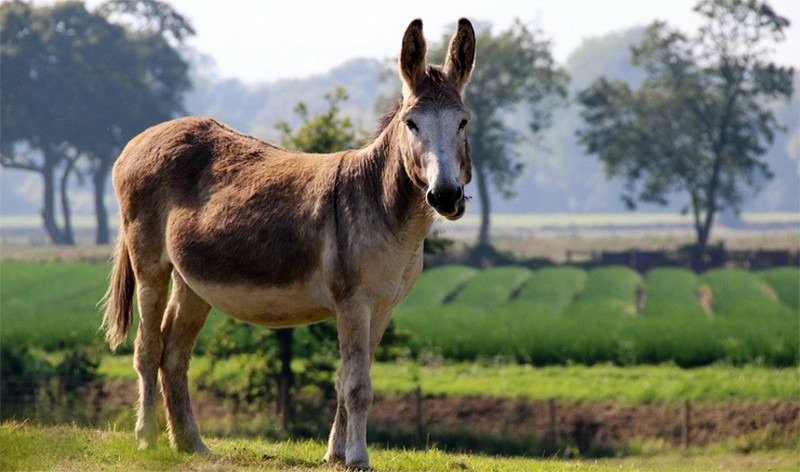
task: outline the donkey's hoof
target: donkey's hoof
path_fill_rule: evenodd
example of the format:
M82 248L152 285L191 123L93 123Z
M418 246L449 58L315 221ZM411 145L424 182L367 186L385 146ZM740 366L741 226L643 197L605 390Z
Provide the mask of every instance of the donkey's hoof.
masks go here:
M349 470L367 470L371 469L369 460L368 459L363 461L358 461L351 463L347 463L346 466Z
M155 450L157 447L156 442L152 442L147 440L142 439L138 439L138 448L141 450Z
M205 456L209 456L213 455L210 449L201 439L196 441L173 442L173 448L177 451L182 453L195 454Z
M323 462L330 464L345 464L345 456L333 453L328 451L323 458Z
M367 470L371 468L369 458L368 456L364 456L359 458L352 458L345 461L346 467L351 470Z
M141 450L153 450L157 448L157 438L153 437L142 436L137 437L138 448Z
M182 451L190 454L194 454L207 457L213 456L211 449L207 447L203 442L199 444L189 448L184 449Z

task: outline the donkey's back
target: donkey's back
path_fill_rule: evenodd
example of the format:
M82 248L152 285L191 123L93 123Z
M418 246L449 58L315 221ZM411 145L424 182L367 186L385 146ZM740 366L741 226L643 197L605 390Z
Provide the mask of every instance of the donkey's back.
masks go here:
M342 154L312 155L292 152L237 132L211 119L192 117L174 120L148 129L128 145L115 166L113 175L127 247L135 261L153 261L151 269L142 268L140 278L152 279L156 285L171 268L197 293L210 304L241 319L273 327L279 327L319 321L332 315L332 304L326 295L321 271L325 262L323 254L331 227L330 213L336 168Z

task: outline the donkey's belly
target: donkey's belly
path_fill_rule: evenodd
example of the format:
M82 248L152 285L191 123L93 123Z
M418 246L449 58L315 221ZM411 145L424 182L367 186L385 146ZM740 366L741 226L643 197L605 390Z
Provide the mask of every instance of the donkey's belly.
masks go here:
M291 327L319 322L335 316L333 305L329 300L327 292L321 284L300 283L282 287L265 287L253 285L237 284L229 285L203 282L185 278L188 285L203 299L215 308L240 320L273 328Z

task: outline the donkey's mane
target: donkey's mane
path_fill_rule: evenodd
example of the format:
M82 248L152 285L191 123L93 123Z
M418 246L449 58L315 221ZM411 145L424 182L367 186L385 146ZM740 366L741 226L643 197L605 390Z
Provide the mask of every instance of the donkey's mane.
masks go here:
M378 125L376 130L371 137L370 142L376 141L383 132L387 129L402 106L403 101L401 96L398 97L386 110L381 116L378 121Z

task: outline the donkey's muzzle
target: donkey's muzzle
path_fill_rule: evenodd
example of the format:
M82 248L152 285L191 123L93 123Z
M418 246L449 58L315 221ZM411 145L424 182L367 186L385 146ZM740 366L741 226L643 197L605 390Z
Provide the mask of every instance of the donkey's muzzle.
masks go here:
M466 201L462 185L456 187L447 187L431 189L426 194L426 202L438 213L448 219L453 220L460 218L464 214Z

